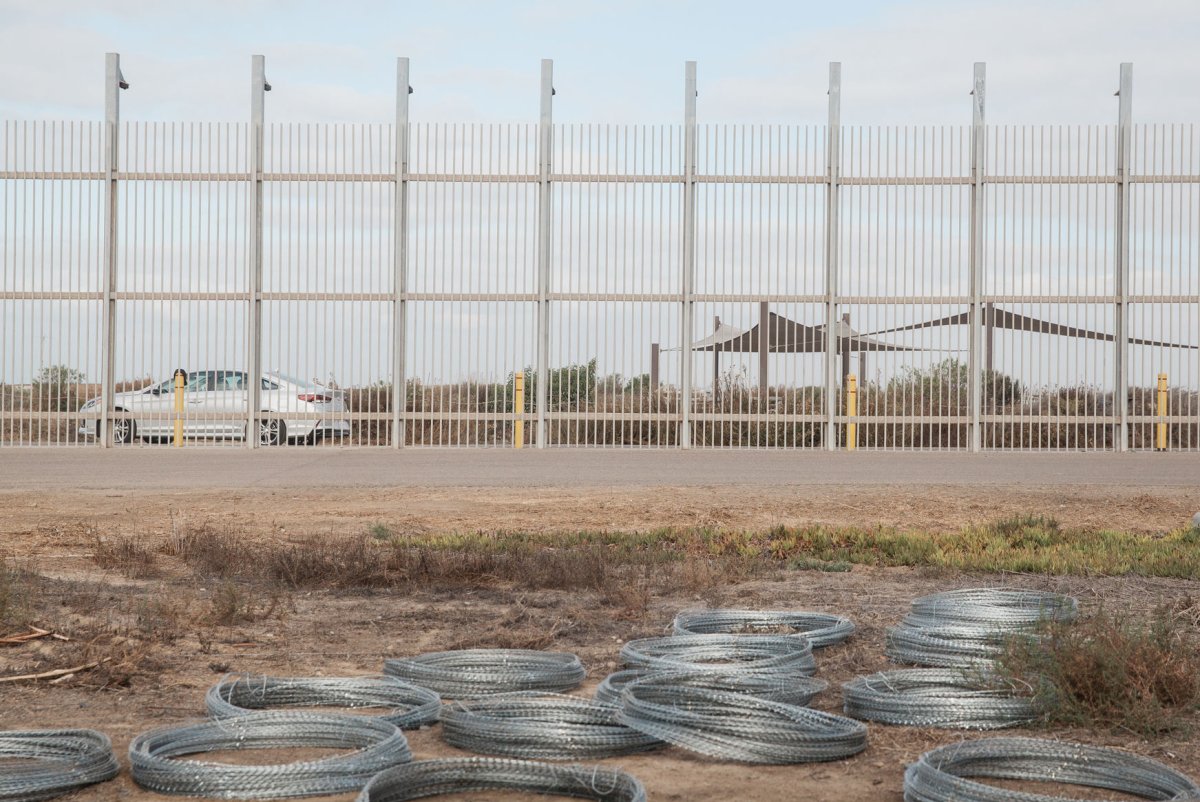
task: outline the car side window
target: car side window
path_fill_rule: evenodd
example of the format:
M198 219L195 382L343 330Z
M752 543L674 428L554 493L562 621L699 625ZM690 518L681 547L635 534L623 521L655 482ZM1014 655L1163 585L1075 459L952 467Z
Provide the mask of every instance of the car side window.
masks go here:
M185 392L202 392L207 391L210 387L210 380L211 374L207 372L198 372L189 377L185 388Z
M223 391L240 391L246 389L245 381L246 375L245 373L229 371L223 371L217 373L217 382L216 389Z
M280 385L266 378L262 378L262 390L278 390Z

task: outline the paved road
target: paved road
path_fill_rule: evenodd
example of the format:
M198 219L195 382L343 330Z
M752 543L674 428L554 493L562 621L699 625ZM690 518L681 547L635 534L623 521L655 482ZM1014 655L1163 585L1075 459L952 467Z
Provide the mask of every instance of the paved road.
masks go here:
M1019 454L760 452L710 451L494 450L360 450L292 448L251 452L239 449L196 448L181 450L141 448L103 452L93 449L36 450L19 449L0 451L0 490L141 489L148 490L295 487L573 487L747 485L769 486L808 485L1106 485L1200 487L1200 454Z

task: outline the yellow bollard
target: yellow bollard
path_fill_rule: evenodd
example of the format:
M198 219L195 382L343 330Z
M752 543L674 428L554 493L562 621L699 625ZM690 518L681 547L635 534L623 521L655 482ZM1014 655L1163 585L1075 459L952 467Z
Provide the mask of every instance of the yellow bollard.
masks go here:
M186 372L182 369L177 369L174 374L174 436L173 441L174 447L182 447L183 443L184 390L186 378Z
M1156 414L1160 419L1165 418L1168 414L1168 375L1161 372L1158 376L1157 391L1157 407ZM1156 444L1157 450L1164 451L1168 449L1168 424L1161 420L1157 425L1157 433Z
M857 423L852 421L858 415L857 380L855 374L848 374L846 380L846 416L852 420L847 422L846 429L846 447L847 451L856 449L857 433Z
M523 419L524 409L524 374L521 370L514 374L514 421L513 436L514 448L519 449L523 447L524 435L524 423Z

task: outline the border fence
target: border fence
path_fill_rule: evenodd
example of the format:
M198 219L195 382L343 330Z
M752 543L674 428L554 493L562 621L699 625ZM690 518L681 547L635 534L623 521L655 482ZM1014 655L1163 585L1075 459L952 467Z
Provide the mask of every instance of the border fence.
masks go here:
M265 59L253 56L249 123L121 122L118 101L125 82L116 53L107 55L105 121L99 122L0 121L0 447L206 443L254 447L300 442L371 446L560 446L967 450L1200 450L1200 143L1191 124L1133 124L1131 64L1121 64L1115 125L986 125L984 64L975 64L970 125L863 127L840 123L840 64L830 64L828 121L820 126L698 124L695 62L686 65L682 122L671 125L555 124L551 61L541 62L541 115L536 124L440 124L409 121L409 60L398 59L395 124L267 124Z

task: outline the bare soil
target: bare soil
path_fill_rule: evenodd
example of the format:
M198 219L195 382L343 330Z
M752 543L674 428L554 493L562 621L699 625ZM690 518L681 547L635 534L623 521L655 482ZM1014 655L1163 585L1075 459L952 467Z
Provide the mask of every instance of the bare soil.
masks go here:
M530 591L502 585L447 592L303 592L249 599L260 620L198 626L200 608L218 589L169 562L150 580L98 568L91 556L97 536L138 535L154 542L182 523L209 523L245 533L247 549L257 540L352 535L379 521L396 531L630 529L694 525L752 527L813 522L948 530L1014 512L1049 513L1068 527L1109 527L1151 533L1177 528L1200 504L1200 492L1188 489L919 487L657 488L645 490L487 489L260 490L229 492L33 492L0 494L0 552L14 564L47 577L73 628L120 634L130 614L160 619L161 637L138 654L140 668L127 677L88 672L58 684L0 684L0 728L95 727L111 735L122 761L130 739L139 732L204 715L204 691L227 671L326 676L378 673L385 657L454 648L499 646L561 649L578 653L589 670L584 695L613 669L623 641L666 632L677 610L705 606L824 610L849 615L860 629L848 643L817 652L818 675L831 683L813 706L840 710L840 684L856 675L885 669L884 630L901 617L913 597L941 590L1002 582L1076 594L1085 606L1146 611L1184 595L1200 596L1200 583L1160 579L964 575L926 570L855 568L850 572L781 571L756 579L723 583L696 593L678 589L652 594L643 610L603 603L594 592ZM645 783L651 800L825 800L900 802L904 766L934 746L981 734L871 725L868 751L846 761L768 768L719 762L674 749L602 762L627 769ZM1005 733L1064 738L1131 749L1189 772L1200 766L1200 741L1191 736L1146 740L1127 734L1028 729ZM80 644L43 640L0 650L0 676L63 667L79 655ZM124 770L118 780L87 790L78 798L103 801L161 799L137 788ZM416 759L462 754L442 742L436 727L408 734ZM1110 792L1080 792L1079 799L1113 799Z

